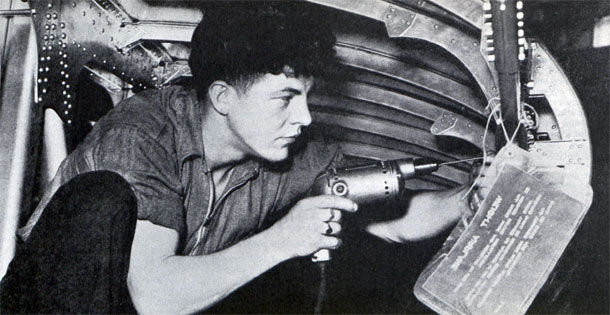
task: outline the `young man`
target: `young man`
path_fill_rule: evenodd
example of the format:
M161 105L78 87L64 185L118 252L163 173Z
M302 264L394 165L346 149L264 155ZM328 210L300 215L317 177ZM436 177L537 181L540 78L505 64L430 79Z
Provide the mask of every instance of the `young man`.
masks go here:
M46 194L37 210L45 209L37 225L29 224L22 234L29 238L14 260L3 284L3 307L5 311L48 312L122 312L128 310L127 287L136 311L143 313L190 313L206 309L249 281L280 263L292 258L307 256L321 249L334 249L340 246L341 212L355 212L359 206L348 199L335 196L306 196L307 191L318 174L342 161L338 147L311 142L292 153L293 146L304 128L313 122L307 106L307 96L314 83L314 79L334 58L334 38L327 28L295 2L271 3L264 0L246 3L211 3L193 36L190 63L194 78L194 91L176 87L142 93L124 102L99 121L81 145L64 161L54 181L54 187L62 187ZM434 235L456 222L463 204L457 191L418 194L410 200L405 217L367 227L368 231L386 240L401 242ZM270 217L281 217L275 223Z

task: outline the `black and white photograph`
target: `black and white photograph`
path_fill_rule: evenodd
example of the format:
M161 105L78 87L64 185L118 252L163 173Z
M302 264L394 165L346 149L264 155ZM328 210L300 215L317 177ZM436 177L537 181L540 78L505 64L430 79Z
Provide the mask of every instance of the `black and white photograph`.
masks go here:
M0 0L0 314L449 314L453 315L610 314L610 128L610 1L604 0Z

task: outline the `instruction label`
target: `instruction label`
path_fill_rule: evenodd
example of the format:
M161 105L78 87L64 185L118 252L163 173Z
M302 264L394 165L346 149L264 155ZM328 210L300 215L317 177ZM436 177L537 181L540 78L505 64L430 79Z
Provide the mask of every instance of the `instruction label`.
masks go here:
M427 300L442 304L434 310L456 314L524 314L543 284L573 235L587 210L582 203L515 167L506 164L481 207L467 228L444 259L424 280L421 287L424 296L431 297Z

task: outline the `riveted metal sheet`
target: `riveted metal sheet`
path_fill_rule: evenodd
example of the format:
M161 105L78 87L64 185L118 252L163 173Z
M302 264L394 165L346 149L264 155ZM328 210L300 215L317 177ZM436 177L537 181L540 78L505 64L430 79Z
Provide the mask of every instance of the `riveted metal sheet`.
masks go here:
M442 22L399 6L382 1L367 1L368 6L355 5L351 2L334 0L308 0L308 1L358 14L386 23L390 23L392 33L388 33L392 37L405 37L414 38L430 42L443 48L458 58L470 72L478 83L482 91L488 99L497 95L497 90L491 71L484 62L484 57L480 52L480 38L471 36ZM397 23L392 16L383 15L392 8L401 15L410 17L403 23ZM398 29L398 25L404 25L402 32ZM425 6L425 1L419 1L420 6Z
M315 112L311 114L316 121L323 124L331 124L348 129L357 130L382 136L387 137L431 150L441 154L448 154L439 147L436 138L428 132L389 122L390 121L380 121L371 117L344 114L340 115L329 113ZM468 157L460 152L451 152L450 156L456 159L462 159Z
M482 103L473 93L471 89L454 81L450 80L443 76L411 65L407 65L400 61L395 59L389 58L370 52L343 46L339 44L336 48L337 54L343 63L351 67L357 68L389 76L394 79L403 81L434 93L451 100L478 113L484 112L484 106L475 106Z

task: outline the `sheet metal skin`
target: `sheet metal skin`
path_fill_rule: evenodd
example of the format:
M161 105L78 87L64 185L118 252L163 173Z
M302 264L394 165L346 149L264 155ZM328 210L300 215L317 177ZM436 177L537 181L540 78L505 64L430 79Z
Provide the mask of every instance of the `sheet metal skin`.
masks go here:
M476 31L482 29L482 3L476 0L460 1L397 1L393 3L382 1L310 0L316 4L346 12L348 20L351 13L372 26L368 29L347 29L338 25L336 31L338 41L336 49L345 71L353 74L339 78L330 74L326 81L334 81L332 90L317 89L312 96L312 111L321 111L317 117L328 117L330 111L350 114L333 116L337 126L351 126L346 131L351 133L353 114L364 122L360 131L375 130L375 135L402 140L405 146L414 145L438 155L444 149L436 147L432 134L457 136L482 148L481 138L488 109L486 101L498 95L492 65L486 61L485 47ZM140 1L124 3L112 0L81 0L75 1L33 0L30 5L39 12L33 18L38 38L39 65L38 100L43 107L55 109L69 128L74 119L76 78L84 65L94 79L110 74L123 81L123 88L132 89L158 88L171 83L176 78L189 75L183 53L181 58L169 51L163 42L187 42L200 15L196 9L155 7ZM563 139L587 140L588 133L581 108L573 93L559 92L570 91L569 83L543 47L538 47L535 62L533 95L545 96L554 110ZM408 49L413 40L426 42L447 52L453 58L426 55L427 49ZM460 128L434 131L432 126L441 126L442 114L449 114L463 122ZM405 133L410 130L423 137L397 136L401 127ZM375 30L379 24L385 27L385 35ZM584 168L589 168L590 160L585 153ZM444 152L447 157L458 158L460 154ZM547 81L558 82L556 91ZM386 120L392 122L396 127L385 127ZM583 178L588 178L590 171L583 170ZM314 123L321 125L329 122L323 119ZM402 122L396 121L396 117L409 118ZM577 123L566 124L577 116ZM411 40L405 44L402 39Z

